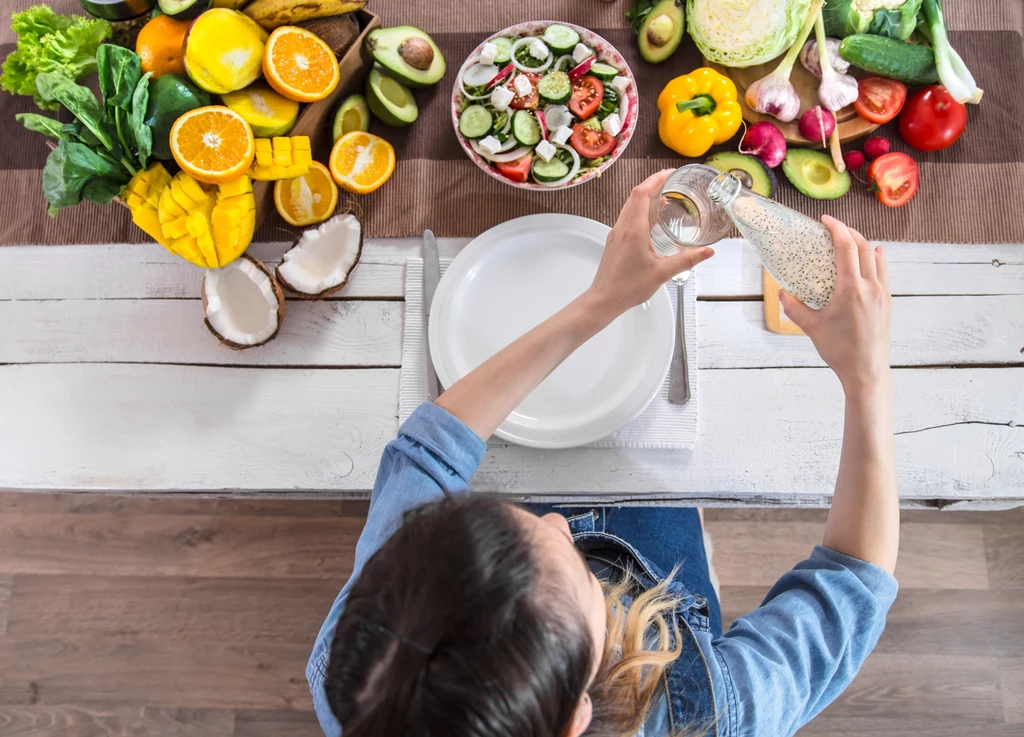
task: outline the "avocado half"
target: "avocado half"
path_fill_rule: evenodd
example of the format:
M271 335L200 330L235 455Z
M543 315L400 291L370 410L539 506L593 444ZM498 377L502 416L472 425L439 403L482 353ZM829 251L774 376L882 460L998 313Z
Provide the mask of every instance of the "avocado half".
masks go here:
M840 172L836 169L830 156L824 152L808 149L788 149L781 166L786 177L802 194L815 199L836 199L846 194L851 186L851 178L848 172Z
M356 130L368 131L370 123L370 111L365 97L360 94L353 94L343 101L336 112L333 124L333 140L335 141L346 133Z
M192 20L211 7L211 0L158 0L158 6L162 13L177 20Z
M429 36L419 29L411 26L396 26L396 27L376 29L369 34L366 41L366 46L376 62L389 72L396 80L410 87L425 87L435 84L441 80L444 75L446 67L444 58L440 50Z
M638 44L641 55L647 62L658 63L669 58L678 47L682 39L685 27L683 0L659 0L649 11L638 28Z
M418 107L410 89L384 72L380 66L375 64L368 77L366 88L366 100L370 111L385 124L396 127L408 125L418 118Z
M742 185L752 191L765 197L772 198L777 188L777 179L773 171L763 162L755 156L733 152L720 152L708 157L703 163L721 172L726 172L739 179Z

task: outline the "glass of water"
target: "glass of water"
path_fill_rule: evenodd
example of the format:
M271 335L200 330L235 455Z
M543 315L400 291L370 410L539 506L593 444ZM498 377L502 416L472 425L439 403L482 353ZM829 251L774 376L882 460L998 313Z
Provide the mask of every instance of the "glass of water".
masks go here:
M684 249L709 245L719 241L728 234L733 225L727 211L712 202L708 194L708 186L721 173L714 168L700 164L690 164L677 169L667 180L660 191L652 198L650 209L651 240L656 252L664 256L672 255Z

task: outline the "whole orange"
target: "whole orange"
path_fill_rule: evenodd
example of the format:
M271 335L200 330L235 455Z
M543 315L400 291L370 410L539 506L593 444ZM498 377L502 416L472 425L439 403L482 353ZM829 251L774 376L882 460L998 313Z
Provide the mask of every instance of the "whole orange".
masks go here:
M185 74L184 53L184 40L191 21L176 20L166 15L160 15L147 22L139 32L136 43L136 53L140 56L143 73L152 72L155 78L167 73Z

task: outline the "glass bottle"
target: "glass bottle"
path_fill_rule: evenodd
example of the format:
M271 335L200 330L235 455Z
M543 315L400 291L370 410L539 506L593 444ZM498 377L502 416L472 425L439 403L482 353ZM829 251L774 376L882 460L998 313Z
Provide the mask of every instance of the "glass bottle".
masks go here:
M714 208L728 216L777 282L794 296L814 308L824 307L833 295L836 277L835 249L829 232L821 223L743 187L738 179L726 172L716 176L709 185L707 195Z

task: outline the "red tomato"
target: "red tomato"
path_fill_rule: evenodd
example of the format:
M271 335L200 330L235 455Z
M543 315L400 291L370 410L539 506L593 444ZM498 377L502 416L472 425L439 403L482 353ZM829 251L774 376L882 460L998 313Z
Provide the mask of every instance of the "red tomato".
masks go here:
M504 176L515 182L526 182L528 178L532 162L532 154L527 154L520 158L510 162L496 162L495 165L498 171Z
M616 139L602 130L596 130L582 123L574 125L569 144L583 157L592 159L604 156L612 152L616 144Z
M581 120L586 120L594 114L600 105L604 94L604 87L601 81L592 75L586 75L572 83L572 96L568 105L571 112Z
M890 207L898 207L909 201L917 193L919 182L918 166L911 157L903 153L888 153L877 158L872 162L868 170L868 178L877 188L876 197L884 204Z
M910 146L922 151L937 151L952 145L961 135L965 129L967 121L967 110L965 105L956 101L944 87L939 85L931 85L923 88L911 95L902 112L899 123L899 130L902 137Z
M537 90L537 83L542 75L537 73L526 73L525 76L530 79L532 85L532 89L529 95L523 96L516 95L508 106L513 109L533 109L537 107L539 103L539 96ZM514 80L519 74L514 72L505 84L508 89L514 91Z
M859 96L854 103L855 110L859 116L875 124L884 124L895 118L903 106L907 96L907 88L902 82L879 76L872 76L858 81Z

